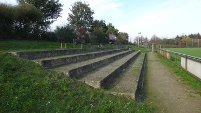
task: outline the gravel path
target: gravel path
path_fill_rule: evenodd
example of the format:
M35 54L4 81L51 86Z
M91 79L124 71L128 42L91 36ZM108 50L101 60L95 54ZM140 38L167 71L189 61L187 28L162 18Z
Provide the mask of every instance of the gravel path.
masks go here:
M194 93L193 92L188 84L184 84L180 79L180 78L173 73L168 67L163 65L159 60L157 57L157 54L153 53L149 53L148 56L148 64L149 68L147 78L147 99L144 100L147 101L158 108L156 112L159 113L201 113L201 96Z

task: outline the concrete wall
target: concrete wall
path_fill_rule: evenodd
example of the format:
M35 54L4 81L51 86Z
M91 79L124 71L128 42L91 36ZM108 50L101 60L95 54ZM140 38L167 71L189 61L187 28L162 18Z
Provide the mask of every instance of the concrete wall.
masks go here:
M73 49L61 50L57 50L43 51L39 51L23 52L14 52L12 53L18 57L32 60L35 59L50 57L62 55L73 54L75 54L87 52L94 52L99 51L112 50L112 48L91 48L87 49Z
M48 68L52 68L58 66L64 65L77 62L82 61L89 59L95 58L106 55L111 54L122 51L126 50L128 49L115 49L117 50L102 51L104 52L91 53L80 55L68 57L53 59L47 60L43 60L40 62L38 63L41 64L43 67Z
M113 78L117 77L118 74L122 72L122 70L126 68L140 53L141 52L139 52L134 55L134 56L124 63L119 67L107 76L107 77L100 81L99 85L97 85L101 88L105 88L104 87L108 86L109 83L110 85L113 80Z
M181 64L182 68L187 69L185 70L191 73L197 77L197 78L201 79L201 62L196 61L192 59L187 58L186 60L186 57L181 57Z
M111 62L115 61L117 59L122 58L122 57L127 55L135 51L129 51L109 58L102 60L89 64L88 64L84 66L73 69L68 72L67 75L68 76L71 78L78 78L82 75L95 69Z
M170 60L171 54L173 54L181 57L181 64L180 64L183 69L186 69L184 70L190 73L200 80L201 80L201 58L196 57L188 55L183 54L181 53L170 51L165 50L161 49L159 50L161 51L158 51L161 55Z

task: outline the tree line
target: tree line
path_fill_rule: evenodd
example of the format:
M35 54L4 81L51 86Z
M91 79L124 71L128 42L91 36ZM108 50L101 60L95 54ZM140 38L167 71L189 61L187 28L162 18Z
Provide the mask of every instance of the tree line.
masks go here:
M189 43L187 42L199 43L196 41L200 41L197 39L201 39L201 35L198 33L194 33L196 34L192 34L186 35L185 34L179 35L175 36L177 37L171 38L161 38L155 35L153 35L149 41L149 43L152 43L166 45L174 45L181 46L185 46ZM192 41L193 39L194 41L194 42Z
M17 0L18 4L18 5L15 6L1 3L0 6L0 17L1 15L0 22L0 33L1 39L41 39L47 32L47 30L52 23L60 16L60 12L62 11L62 4L59 3L59 1L49 0Z
M112 34L116 36L116 43L127 44L128 42L128 34L124 32L120 32L112 23L106 24L105 20L94 20L93 16L94 12L87 3L79 1L75 2L71 7L68 16L67 20L67 24L62 26L57 26L54 31L49 31L50 25L60 17L63 5L57 0L17 0L18 4L14 6L2 3L0 3L0 39L26 39L37 40L39 39L53 41L59 41L72 42L76 39L84 40L85 42L96 43L109 43L109 34Z

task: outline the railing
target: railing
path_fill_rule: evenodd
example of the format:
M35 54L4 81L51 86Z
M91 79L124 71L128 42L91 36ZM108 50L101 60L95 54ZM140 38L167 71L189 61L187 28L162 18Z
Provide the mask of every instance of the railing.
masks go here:
M162 49L158 49L158 51L157 52L162 55L162 56L166 58L175 64L180 67L184 70L189 73L195 77L199 80L201 81L201 58L188 55L172 51Z
M143 87L144 79L145 72L146 66L146 59L147 55L145 53L142 65L140 70L138 82L136 91L135 92L135 99L139 104L141 101L141 91Z

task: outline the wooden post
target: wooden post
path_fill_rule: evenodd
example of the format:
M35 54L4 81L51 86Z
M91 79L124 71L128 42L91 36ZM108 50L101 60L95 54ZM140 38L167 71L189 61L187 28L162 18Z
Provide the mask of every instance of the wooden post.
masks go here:
M65 49L66 47L66 42L65 44Z
M61 50L62 48L62 41L61 43Z

